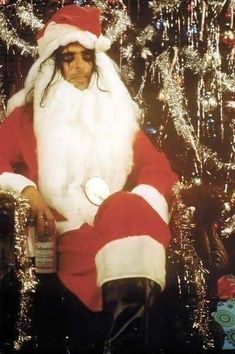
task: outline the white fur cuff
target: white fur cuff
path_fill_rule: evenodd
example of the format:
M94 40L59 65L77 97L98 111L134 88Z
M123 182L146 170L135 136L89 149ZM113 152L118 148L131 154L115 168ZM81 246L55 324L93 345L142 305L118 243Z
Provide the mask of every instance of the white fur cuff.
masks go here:
M98 286L102 286L106 282L111 280L135 277L142 277L150 279L158 283L161 287L163 289L165 285L165 250L163 245L149 236L145 235L141 236L132 236L112 241L104 246L97 254L95 259L97 274L97 282Z
M152 186L144 184L142 184L137 186L130 192L136 194L140 196L146 200L154 210L158 213L165 223L169 224L169 216L168 205L165 198L164 197L157 189Z
M0 187L3 189L12 189L17 192L20 193L22 192L25 187L30 186L37 188L35 183L22 175L9 172L5 172L1 174L0 175Z

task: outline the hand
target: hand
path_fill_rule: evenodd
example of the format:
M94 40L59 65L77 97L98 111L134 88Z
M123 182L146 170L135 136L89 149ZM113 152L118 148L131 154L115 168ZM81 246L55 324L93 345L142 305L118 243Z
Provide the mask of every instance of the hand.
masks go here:
M35 187L29 186L22 191L22 195L29 200L29 202L31 209L30 216L30 220L33 220L36 227L36 234L39 239L43 239L45 235L45 234L52 235L50 236L55 235L56 230L55 219L51 211L41 195Z

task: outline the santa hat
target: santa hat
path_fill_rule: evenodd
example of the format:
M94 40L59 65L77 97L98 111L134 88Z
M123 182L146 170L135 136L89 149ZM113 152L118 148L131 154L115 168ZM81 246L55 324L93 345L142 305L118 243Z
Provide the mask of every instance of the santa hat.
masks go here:
M78 42L87 49L93 49L100 52L103 52L110 48L111 42L108 38L103 36L101 33L100 12L98 8L92 7L81 7L77 5L70 5L64 7L57 11L47 23L43 29L39 32L37 36L39 52L39 57L46 59L60 46L64 46L73 42Z
M7 108L7 116L17 107L24 105L27 99L31 99L30 93L34 87L35 81L38 77L40 71L40 67L43 62L52 55L53 52L61 46L64 46L73 42L78 42L87 49L93 49L97 52L104 52L110 48L111 44L110 39L102 35L101 33L100 12L98 8L92 7L81 7L77 5L69 5L58 10L46 24L43 29L39 31L37 37L39 53L39 57L31 67L25 81L24 88L11 97L8 101Z

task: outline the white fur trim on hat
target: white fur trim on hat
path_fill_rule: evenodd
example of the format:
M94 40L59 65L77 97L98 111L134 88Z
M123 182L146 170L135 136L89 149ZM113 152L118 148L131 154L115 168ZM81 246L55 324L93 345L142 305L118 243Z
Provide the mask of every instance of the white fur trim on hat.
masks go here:
M130 192L140 196L145 199L152 208L158 213L165 223L169 224L169 216L168 205L166 200L162 194L155 188L152 186L144 184L142 184L137 186Z
M107 38L101 35L99 38L94 34L88 31L84 31L74 26L67 24L59 24L54 22L50 22L45 31L43 36L38 40L39 54L40 57L45 59L51 56L54 51L61 46L64 46L70 43L74 42L78 42L83 46L88 49L95 49L102 52L110 48L112 42Z
M103 52L107 50L111 47L111 41L108 37L101 35L97 38L97 39L95 43L95 50L98 52Z
M95 259L97 274L97 282L98 286L102 286L107 281L125 278L138 277L142 277L150 279L158 283L161 287L163 289L165 285L165 250L163 245L148 235L143 235L139 236L131 236L112 241L105 245L97 254Z

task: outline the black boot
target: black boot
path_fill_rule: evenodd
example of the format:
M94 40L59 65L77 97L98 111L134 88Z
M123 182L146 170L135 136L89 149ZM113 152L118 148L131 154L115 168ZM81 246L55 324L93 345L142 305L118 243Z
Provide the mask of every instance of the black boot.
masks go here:
M150 309L152 309L155 303L156 298L159 292L159 286L151 280L143 278L130 278L111 281L104 284L102 288L103 292L104 309L108 312L111 312L113 316L113 322L105 342L104 350L104 354L145 354L153 352L152 344L150 342L150 321Z

